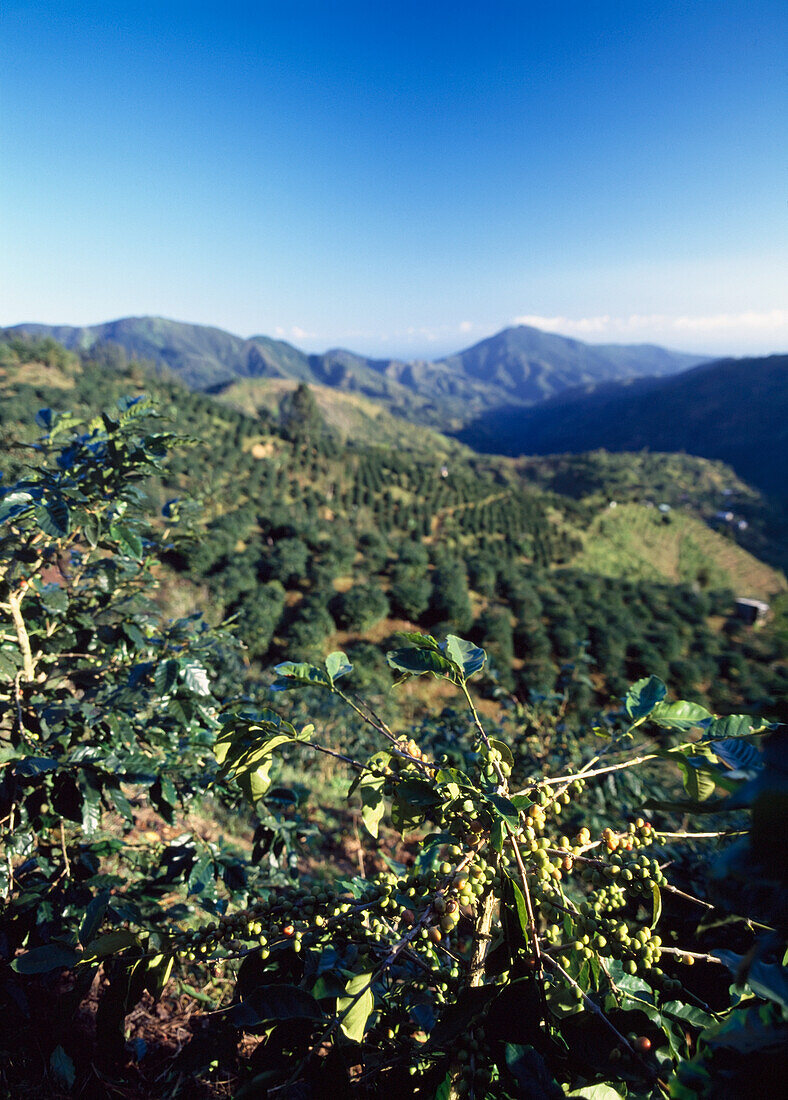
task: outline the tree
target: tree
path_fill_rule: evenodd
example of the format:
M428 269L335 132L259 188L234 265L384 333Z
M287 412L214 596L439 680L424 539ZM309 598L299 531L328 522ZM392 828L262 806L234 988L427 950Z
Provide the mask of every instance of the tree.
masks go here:
M280 420L285 437L298 444L307 445L315 445L326 431L327 426L310 389L306 383L300 382L292 393L283 398L280 408Z
M467 576L464 564L460 559L448 559L438 564L433 574L432 583L431 611L436 621L446 621L458 630L466 630L472 622L472 612L469 599Z
M389 604L384 593L374 584L354 585L346 592L335 598L335 619L342 628L358 631L366 631L388 614Z

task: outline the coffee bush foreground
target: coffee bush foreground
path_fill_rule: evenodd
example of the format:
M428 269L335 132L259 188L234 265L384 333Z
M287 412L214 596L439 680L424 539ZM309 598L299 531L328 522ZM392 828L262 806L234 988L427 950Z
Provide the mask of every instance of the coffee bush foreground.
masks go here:
M665 685L654 676L635 683L582 764L552 775L539 768L522 780L513 746L486 731L468 685L485 664L485 651L457 636L404 635L387 660L398 680L427 675L452 684L467 710L463 752L437 759L410 734L392 730L369 703L344 687L352 670L345 653L331 653L323 665L280 663L273 691L323 691L369 728L376 751L355 756L312 724L294 724L275 710L225 700L239 691L228 672L237 658L231 639L194 619L166 623L147 598L155 582L154 531L145 521L142 482L158 469L171 439L150 431L144 404L126 404L85 428L42 412L43 435L27 476L0 496L2 718L0 726L0 827L3 841L0 988L5 1011L24 1012L33 982L70 972L69 1004L76 1005L100 973L106 979L97 1014L98 1036L123 1065L123 1020L146 990L156 997L174 973L234 971L234 996L209 1021L257 1039L239 1097L562 1097L741 1096L756 1075L764 1090L784 1072L788 978L785 967L787 874L783 841L788 800L785 731L740 715L717 718L695 703L667 701ZM363 877L292 879L188 833L169 843L129 841L110 819L133 823L135 806L169 819L206 795L238 814L242 794L262 826L281 755L325 754L347 769L379 871ZM616 775L634 770L655 769L667 794L595 828L567 826ZM50 1053L51 1078L68 1089L76 1067L60 1045ZM396 835L417 838L417 856L406 864L391 857ZM707 891L699 897L674 881L688 864Z

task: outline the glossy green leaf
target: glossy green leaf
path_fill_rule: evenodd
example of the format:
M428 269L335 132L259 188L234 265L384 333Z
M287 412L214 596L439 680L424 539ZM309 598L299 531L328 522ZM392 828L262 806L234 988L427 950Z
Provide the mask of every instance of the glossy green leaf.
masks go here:
M649 719L662 728L670 729L687 732L694 728L702 726L710 721L712 717L709 711L701 705L687 701L682 700L671 703L659 703L650 711Z
M663 681L654 675L640 680L631 686L624 700L625 711L633 721L642 718L651 713L656 706L664 699L667 693L667 688Z
M486 655L485 651L467 640L453 635L448 635L445 642L444 651L449 659L457 665L466 679L482 669L485 663Z
M385 783L385 777L367 774L363 774L358 784L357 791L362 801L362 819L366 828L374 838L378 838L379 823L385 812L385 801L383 795L383 790Z
M395 670L408 676L415 676L430 674L436 677L446 677L452 679L457 675L454 665L439 653L429 649L422 649L409 647L391 651L386 654L388 665Z
M73 948L58 944L49 944L33 949L15 958L11 964L12 969L21 974L40 974L52 971L72 968L81 960L81 953Z
M329 654L326 659L326 670L332 683L351 672L353 667L349 661L345 653L341 651L336 651Z
M346 985L347 997L337 999L337 1012L339 1016L346 1013L342 1019L340 1026L345 1035L351 1040L360 1043L363 1039L368 1019L374 1007L374 996L372 990L369 986L371 974L367 973L355 976Z

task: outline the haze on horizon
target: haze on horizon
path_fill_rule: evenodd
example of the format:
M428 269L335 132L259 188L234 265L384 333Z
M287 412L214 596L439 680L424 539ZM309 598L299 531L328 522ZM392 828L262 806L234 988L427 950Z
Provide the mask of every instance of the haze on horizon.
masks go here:
M708 354L764 354L788 349L788 207L782 142L788 74L784 61L788 7L770 0L590 5L498 1L486 12L437 0L426 7L407 0L388 11L354 0L250 3L46 2L35 5L7 0L0 22L7 62L0 80L0 206L4 224L0 273L0 323L92 324L124 316L150 314L286 339L310 352L341 345L369 355L435 358L476 342L511 323L524 323L592 342L653 343Z

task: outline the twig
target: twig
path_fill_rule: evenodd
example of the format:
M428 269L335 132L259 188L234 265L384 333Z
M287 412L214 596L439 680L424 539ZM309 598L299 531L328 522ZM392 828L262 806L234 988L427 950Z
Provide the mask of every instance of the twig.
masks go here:
M662 839L709 839L745 835L746 830L737 830L727 831L723 830L715 832L691 832L687 831L679 832L661 832L655 831L653 835Z
M585 779L629 768L650 760L659 758L657 754L649 753L617 764L590 770L582 770L576 773L565 776L540 780L532 783L521 791L515 793L520 794L527 794L532 788L551 787L558 787L562 784L567 784L579 779Z
M522 882L523 892L529 924L529 930L531 937L531 949L537 969L537 975L541 977L543 969L539 939L536 927L533 907L527 880L527 875L520 851L513 834L508 823L504 823L510 844L513 850Z
M599 1017L634 1059L644 1065L646 1065L628 1041L611 1022L605 1014L558 962L549 955L543 956L550 967L556 969L564 978L581 996L585 1004L593 1013ZM646 1066L652 1080L656 1076L651 1068Z
M60 826L60 832L61 850L63 855L65 867L65 873L69 878L71 875L71 869L65 839L65 834L63 821L61 819Z
M725 965L722 960L710 954L694 952L674 947L661 946L659 949L662 954L668 953L676 956L687 957L720 965Z

